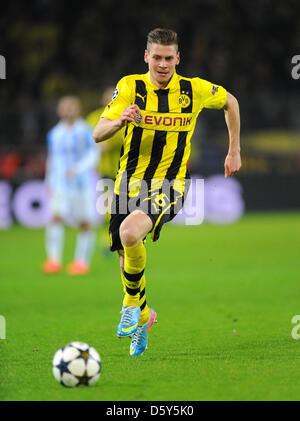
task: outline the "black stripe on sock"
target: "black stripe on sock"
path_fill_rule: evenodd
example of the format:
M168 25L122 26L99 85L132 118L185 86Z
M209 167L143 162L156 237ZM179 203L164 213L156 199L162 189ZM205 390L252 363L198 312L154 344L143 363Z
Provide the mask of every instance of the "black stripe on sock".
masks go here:
M127 273L124 269L124 275L127 280L131 282L136 282L140 281L140 280L142 277L144 273L144 270L143 270L139 273L135 274L131 274Z
M144 302L140 307L141 311L145 308L146 304L146 299Z
M134 289L128 288L126 285L126 292L130 295L134 296L136 295L140 292L140 288L136 288Z
M145 288L141 291L140 292L140 299L142 299L145 294Z

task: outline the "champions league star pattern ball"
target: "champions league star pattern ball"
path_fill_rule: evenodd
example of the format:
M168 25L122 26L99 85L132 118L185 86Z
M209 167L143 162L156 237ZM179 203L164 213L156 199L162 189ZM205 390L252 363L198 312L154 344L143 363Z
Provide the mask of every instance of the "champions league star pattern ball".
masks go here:
M53 360L53 373L56 380L64 386L69 387L74 387L83 385L86 386L91 386L95 384L100 376L101 368L101 359L99 354L94 348L83 342L72 342L61 348L55 353Z

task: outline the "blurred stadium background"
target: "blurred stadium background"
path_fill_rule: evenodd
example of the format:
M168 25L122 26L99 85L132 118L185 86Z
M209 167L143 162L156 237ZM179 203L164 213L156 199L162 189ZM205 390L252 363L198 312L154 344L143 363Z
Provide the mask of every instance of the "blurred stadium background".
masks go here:
M76 94L82 99L84 116L99 106L101 95L107 86L114 85L125 74L146 72L143 56L146 35L150 29L159 26L175 28L180 37L181 62L177 70L181 75L198 76L223 85L238 98L240 104L242 129L241 135L243 168L236 177L242 188L241 192L246 211L299 209L300 154L299 81L292 78L292 57L300 52L299 2L292 0L281 2L266 0L251 2L209 0L168 3L155 0L143 6L134 0L129 3L108 0L83 2L62 2L46 0L32 0L25 2L11 2L6 5L0 19L0 53L6 59L6 80L0 80L0 181L0 225L5 229L17 218L10 207L17 187L29 180L44 179L46 149L45 134L57 121L55 110L57 100L64 94ZM205 177L223 173L223 163L228 142L223 114L205 109L200 115L193 141L191 172ZM37 200L32 205L36 211L41 204Z

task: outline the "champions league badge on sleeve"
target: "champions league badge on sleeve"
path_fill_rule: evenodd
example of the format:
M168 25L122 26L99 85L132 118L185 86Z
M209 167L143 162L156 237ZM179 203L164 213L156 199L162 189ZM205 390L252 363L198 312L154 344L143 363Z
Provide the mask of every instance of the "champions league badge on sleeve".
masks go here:
M116 97L117 99L118 93L119 95L119 91L118 88L115 88L112 98L112 102Z

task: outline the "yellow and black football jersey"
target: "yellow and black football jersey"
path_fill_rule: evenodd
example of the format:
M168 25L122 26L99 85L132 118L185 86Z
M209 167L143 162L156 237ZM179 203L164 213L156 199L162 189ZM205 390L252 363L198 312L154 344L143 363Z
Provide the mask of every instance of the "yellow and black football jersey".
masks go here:
M194 131L197 117L203 108L211 108L220 109L224 107L227 97L227 92L223 87L199 78L186 78L174 73L166 89L159 89L152 83L149 72L145 74L128 75L122 78L118 83L112 100L107 106L101 116L113 120L120 117L124 109L136 103L142 111L135 122L127 124L123 129L123 141L118 172L115 184L115 193L119 194L120 184L125 173L129 189L129 196L131 191L136 194L136 180L174 180L178 181L178 190L183 189L185 177L187 179L187 162L190 155L190 141Z

